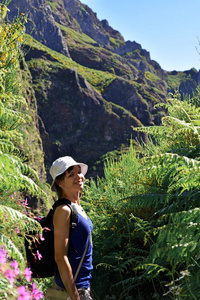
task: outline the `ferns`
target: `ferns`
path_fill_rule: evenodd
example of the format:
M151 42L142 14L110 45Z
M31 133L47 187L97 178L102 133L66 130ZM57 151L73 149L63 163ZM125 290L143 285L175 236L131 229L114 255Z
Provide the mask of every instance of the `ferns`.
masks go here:
M11 153L15 152L15 153L19 152L18 148L16 148L12 142L8 140L4 139L0 139L0 151L4 153Z
M40 228L39 225L39 223L35 220L26 216L26 215L16 210L6 206L2 205L0 205L0 215L3 216L5 217L3 218L8 218L9 220L9 222L11 222L14 224L19 224L20 221L22 226L23 226L23 230L24 230L30 231L33 227L37 227Z
M9 253L10 257L11 257L19 261L24 263L24 259L21 252L19 248L19 243L17 247L15 244L17 240L17 234L15 230L17 228L21 235L24 236L24 233L33 229L39 232L41 231L41 227L37 221L16 210L11 208L4 205L0 205L0 225L1 229L0 236L0 245L2 245L6 248Z
M12 258L17 260L21 262L24 262L24 259L21 253L17 247L13 244L13 241L0 232L0 245L6 245L7 249L9 252L9 253Z
M128 299L129 295L143 294L144 288L148 287L146 294L150 298L162 299L163 295L167 293L164 283L173 282L174 287L180 278L180 272L190 267L191 276L187 279L189 285L183 284L182 299L188 299L194 292L189 289L191 285L199 299L200 295L200 290L196 291L195 285L196 281L195 276L200 276L200 240L199 236L200 222L199 198L200 188L200 163L199 159L200 149L199 129L200 109L188 102L179 100L175 97L169 100L165 107L168 111L168 115L162 119L162 125L148 128L142 127L134 128L134 130L145 132L152 136L148 144L139 145L135 151L131 143L129 150L116 159L112 158L105 163L105 178L98 179L96 183L91 181L84 195L89 198L92 203L90 214L94 222L94 243L96 247L95 261L100 270L96 272L98 284L104 278L104 288L106 280L115 279L112 291L118 299ZM178 291L174 289L174 296L174 300ZM103 272L108 265L107 274ZM103 275L99 274L101 269Z
M167 114L162 120L161 126L133 128L134 130L147 133L150 137L147 145L139 145L134 148L132 143L127 151L122 151L120 156L108 158L105 163L105 176L89 182L84 192L87 208L94 224L94 264L97 268L94 275L94 287L97 282L99 295L103 292L111 295L115 294L117 299L127 299L132 295L138 294L138 298L161 299L166 292L165 283L172 281L174 286L179 278L181 271L190 268L191 276L187 279L189 284L183 284L183 292L181 297L188 299L193 294L200 299L200 290L196 288L200 274L200 240L199 236L200 222L199 196L200 172L200 108L187 101L180 101L176 95L168 99L166 105L160 104L166 109ZM18 64L16 50L18 46L18 42L14 52L10 48L10 53L15 56L15 66L11 65L10 59L0 55L0 198L4 205L0 203L0 243L5 245L10 251L12 256L21 260L23 252L19 235L23 236L30 228L39 232L41 229L37 221L29 217L24 213L12 208L5 204L8 199L6 192L20 191L46 200L46 195L41 185L37 174L24 159L23 128L30 119L26 100L17 93L17 78L12 77L12 71ZM0 41L1 49L9 50L10 41L2 35ZM2 30L10 32L10 25Z
M31 168L26 164L22 163L21 159L18 157L11 154L0 152L0 171L1 169L0 175L2 179L0 183L0 192L2 192L6 190L27 191L31 194L33 195L37 194L40 197L46 198L46 196L42 189L38 186L39 179L37 173Z
M26 231L34 229L39 232L41 229L38 222L26 215L27 212L23 202L18 201L17 196L11 197L12 194L19 193L23 193L29 196L34 196L47 202L47 196L41 185L37 172L30 167L26 159L26 164L25 161L24 130L26 124L32 120L26 100L20 93L19 70L20 44L24 30L23 24L24 18L22 14L14 23L4 23L1 14L0 49L1 49L0 56L0 202L0 244L9 251L10 257L15 258L19 261L23 261L22 253L24 252L22 239ZM14 209L8 206L16 208Z

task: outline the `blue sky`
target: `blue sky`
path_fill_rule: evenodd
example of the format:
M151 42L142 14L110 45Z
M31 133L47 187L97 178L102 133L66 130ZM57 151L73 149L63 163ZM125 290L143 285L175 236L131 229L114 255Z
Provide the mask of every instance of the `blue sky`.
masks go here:
M81 2L88 5L97 15L98 19L106 19L113 28L121 33L125 40L135 41L140 44L145 49L150 52L151 59L156 60L164 70L170 71L174 70L179 71L184 71L193 68L200 70L200 64L200 47L198 39L200 40L200 0L81 0Z

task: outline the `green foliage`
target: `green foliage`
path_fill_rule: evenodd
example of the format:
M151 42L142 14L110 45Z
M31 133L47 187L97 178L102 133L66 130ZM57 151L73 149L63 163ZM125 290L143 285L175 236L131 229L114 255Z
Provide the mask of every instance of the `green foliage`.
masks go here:
M133 148L132 143L126 152L122 152L120 156L112 157L106 161L104 178L98 178L96 182L92 179L88 184L84 195L90 215L94 223L94 262L95 268L93 285L99 299L104 299L106 295L115 295L117 299L127 299L133 295L135 300L147 297L151 299L178 299L199 299L200 291L196 285L200 275L199 260L200 241L199 234L200 219L199 198L199 186L200 182L199 171L199 121L200 115L198 101L180 101L178 95L169 98L165 107L166 115L162 120L162 126L133 128L135 130L148 133L150 137L148 144L139 144Z
M90 45L91 47L95 45L97 46L98 45L96 41L87 35L83 33L79 33L72 29L68 27L62 25L58 23L56 24L60 27L64 34L67 38L70 38L74 41L72 42L76 42L80 44L83 44L88 47ZM95 52L95 48L93 48L94 50Z
M150 81L154 82L154 83L160 80L161 80L158 76L148 71L146 72L145 73L145 78Z
M192 80L191 75L188 75L187 72L179 72L173 71L175 72L168 73L167 76L167 83L170 88L175 91L178 91L179 87L181 83L187 80ZM193 72L197 73L197 70L193 69Z
M29 109L30 108L26 100L19 91L21 87L19 63L21 59L21 52L20 48L24 32L24 22L26 21L23 14L17 18L14 23L6 22L3 21L7 11L6 3L0 6L1 19L0 30L0 251L6 251L10 259L19 261L21 269L25 267L24 254L24 246L23 241L25 233L31 229L41 232L41 228L33 218L32 213L28 212L27 201L25 194L29 197L35 196L44 202L48 200L43 186L40 183L37 172L31 168L26 155L26 147L25 140L27 123L33 122ZM8 274L10 266L1 262L0 287L0 299L7 299L8 295L20 296L19 295L15 286L9 287L9 278Z
M119 48L120 46L125 44L126 43L122 40L111 37L109 37L109 39L111 46L115 48Z
M24 44L34 49L35 48L47 54L51 57L51 61L47 61L44 59L33 59L28 63L29 69L39 67L43 70L50 68L56 72L59 68L63 69L64 68L75 70L79 74L85 78L94 88L102 93L108 86L117 76L111 73L93 69L88 68L77 63L64 55L52 50L38 42L31 37L27 35L25 40Z
M199 191L200 178L199 173L200 164L199 160L200 146L199 135L200 115L198 94L192 99L179 100L179 95L170 96L164 108L166 112L166 116L162 118L162 126L133 128L134 130L147 133L150 141L146 144L130 143L130 148L120 154L107 156L103 178L91 179L86 186L83 196L84 204L94 224L93 236L94 250L94 271L92 284L97 299L178 299L199 299L200 258L199 253L200 248L199 229L200 224ZM25 30L22 25L25 20L22 16L12 24L3 22L7 11L5 6L1 4L0 59L0 200L0 244L6 248L10 256L23 263L24 252L22 238L30 228L37 230L39 234L41 229L28 208L26 202L25 195L34 196L45 201L46 195L44 191L47 187L41 186L37 173L30 166L27 160L24 138L26 134L26 124L30 122L29 106L25 98L19 93L20 87L19 77L20 45ZM29 61L29 68L39 66L43 71L50 70L55 72L60 68L73 68L93 86L101 92L117 77L113 74L90 69L79 65L63 55L49 49L27 36L25 44L48 54L50 60L38 59ZM76 34L75 38L76 42L86 43L92 52L94 45L91 39L87 40L85 35ZM154 100L145 89L140 86L140 92L146 100ZM0 277L0 294L7 283L5 276ZM145 74L148 80L155 82L158 78L149 72ZM74 32L63 27L63 31L69 39ZM40 283L43 289L51 284L51 280L45 280ZM115 60L114 55L111 59Z

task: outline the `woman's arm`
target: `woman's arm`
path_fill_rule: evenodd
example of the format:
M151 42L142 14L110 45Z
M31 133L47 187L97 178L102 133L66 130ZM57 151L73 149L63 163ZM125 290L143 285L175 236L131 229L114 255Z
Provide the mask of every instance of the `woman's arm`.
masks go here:
M72 300L80 300L79 296L74 280L72 272L72 269L68 259L67 253L68 253L69 236L70 222L70 216L71 212L69 207L65 205L60 205L62 206L57 207L55 211L53 220L54 228L54 240L55 260L62 280L66 290Z

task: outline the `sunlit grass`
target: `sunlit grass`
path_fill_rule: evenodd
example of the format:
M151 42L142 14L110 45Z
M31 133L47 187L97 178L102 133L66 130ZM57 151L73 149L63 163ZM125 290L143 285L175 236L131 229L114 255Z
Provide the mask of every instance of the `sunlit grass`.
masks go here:
M45 60L44 59L43 63L48 65L49 64L54 65L60 68L63 68L72 69L85 78L97 91L102 92L107 88L107 87L117 76L111 73L93 69L88 68L84 66L82 66L72 60L68 57L64 55L52 50L33 39L30 35L26 35L25 41L25 45L26 45L30 47L30 49L35 49L39 50L43 52L51 57L51 61ZM33 60L35 65L37 59Z

